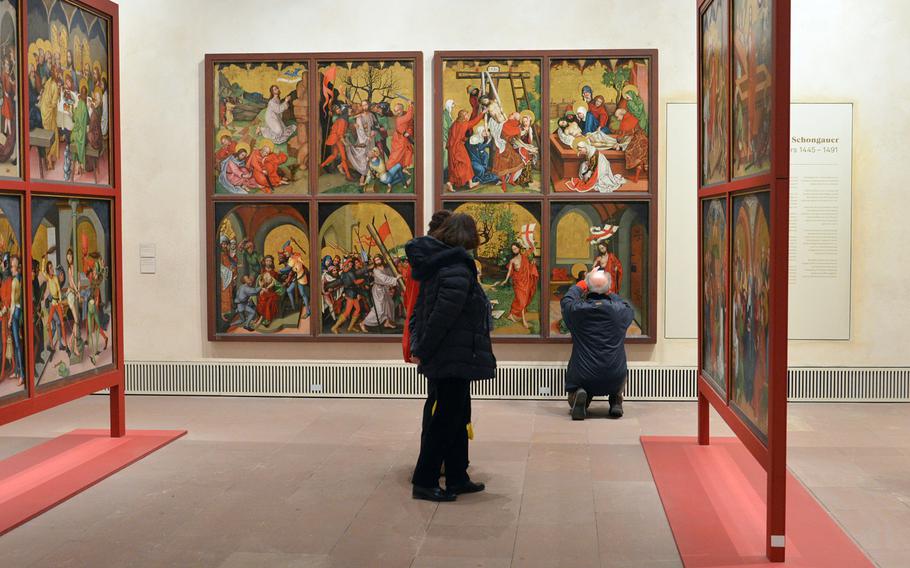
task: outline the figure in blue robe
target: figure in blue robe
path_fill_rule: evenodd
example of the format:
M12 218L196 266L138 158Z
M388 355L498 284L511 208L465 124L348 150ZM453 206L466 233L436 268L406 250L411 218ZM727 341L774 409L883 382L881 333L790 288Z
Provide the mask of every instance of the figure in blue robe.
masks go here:
M466 145L474 174L472 181L481 184L495 184L500 182L500 178L490 171L490 154L489 149L493 140L489 138L482 138L478 141L479 136L475 135L470 137Z

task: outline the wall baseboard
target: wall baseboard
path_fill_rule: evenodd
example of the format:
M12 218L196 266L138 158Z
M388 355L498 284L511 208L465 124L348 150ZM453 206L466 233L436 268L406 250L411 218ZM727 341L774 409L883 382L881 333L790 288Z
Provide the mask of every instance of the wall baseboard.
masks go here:
M414 366L392 361L219 361L171 362L136 361L126 363L126 390L128 394L219 396L419 398L425 396L425 380L417 374ZM910 402L910 368L824 367L799 367L789 369L790 401L887 402ZM564 383L565 363L501 363L497 379L473 383L473 397L480 399L517 399L538 400L565 398ZM680 366L631 366L626 391L626 399L648 401L683 401L696 399L696 368Z

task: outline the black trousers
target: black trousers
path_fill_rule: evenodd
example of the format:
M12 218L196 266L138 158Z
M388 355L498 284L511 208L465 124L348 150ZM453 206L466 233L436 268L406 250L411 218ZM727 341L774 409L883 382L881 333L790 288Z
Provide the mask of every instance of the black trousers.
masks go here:
M413 484L423 487L434 487L439 484L440 470L444 462L446 466L446 482L448 486L460 485L468 481L467 469L468 463L468 439L466 426L470 419L470 381L462 379L429 380L427 401L424 406L420 452L412 479ZM436 406L435 414L431 411L435 402Z

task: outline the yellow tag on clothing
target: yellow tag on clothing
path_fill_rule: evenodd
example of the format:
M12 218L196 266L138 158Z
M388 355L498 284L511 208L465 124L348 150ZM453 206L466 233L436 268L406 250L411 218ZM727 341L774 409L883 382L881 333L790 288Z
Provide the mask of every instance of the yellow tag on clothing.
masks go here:
M474 433L473 424L469 422L466 426L468 438L469 440L473 440L474 438Z
M437 404L438 401L434 401L434 403L431 410L431 416L435 415Z

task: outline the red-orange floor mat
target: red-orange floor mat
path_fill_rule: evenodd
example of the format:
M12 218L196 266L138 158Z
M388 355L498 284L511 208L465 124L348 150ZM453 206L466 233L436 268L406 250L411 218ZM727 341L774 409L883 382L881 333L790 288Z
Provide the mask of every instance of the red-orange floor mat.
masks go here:
M186 434L186 431L171 431L131 430L122 438L110 438L110 430L76 430L43 443L0 462L0 535L11 530Z
M709 446L699 446L695 437L642 437L641 441L681 557L686 568L767 566L771 564L765 557L766 473L744 446L735 438L714 438ZM808 568L873 567L872 563L799 481L788 473L787 490L786 562L775 566Z

